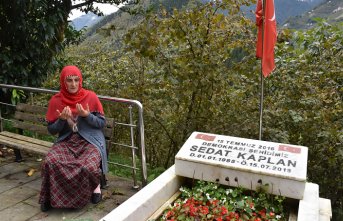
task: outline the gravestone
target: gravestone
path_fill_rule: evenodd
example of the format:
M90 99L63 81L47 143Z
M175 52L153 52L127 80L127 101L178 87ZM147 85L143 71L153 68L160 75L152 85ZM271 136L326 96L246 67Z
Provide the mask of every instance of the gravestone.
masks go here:
M231 186L241 186L248 189L256 190L262 186L267 186L267 191L275 195L280 195L296 199L303 199L306 180L308 147L264 141L212 134L199 132L193 132L177 154L175 158L175 171L176 175L202 180L209 181Z

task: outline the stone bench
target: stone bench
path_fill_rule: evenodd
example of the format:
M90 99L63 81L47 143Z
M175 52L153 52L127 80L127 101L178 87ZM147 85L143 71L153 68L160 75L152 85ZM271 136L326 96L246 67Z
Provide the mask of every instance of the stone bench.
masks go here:
M27 135L31 135L35 136L37 134L49 137L50 135L47 129L47 123L45 119L45 115L47 111L47 108L42 106L26 104L22 103L17 103L16 108L12 125L16 130L16 132L2 131L0 133L0 144L10 148L14 148L15 158L15 162L20 162L23 160L20 151L22 150L28 152L37 154L45 156L53 143L29 136ZM108 151L112 143L111 139L113 139L114 119L112 118L106 118L106 126L104 129L104 133L106 141L107 149ZM106 186L106 180L104 175L102 175L101 182L101 186L104 187Z

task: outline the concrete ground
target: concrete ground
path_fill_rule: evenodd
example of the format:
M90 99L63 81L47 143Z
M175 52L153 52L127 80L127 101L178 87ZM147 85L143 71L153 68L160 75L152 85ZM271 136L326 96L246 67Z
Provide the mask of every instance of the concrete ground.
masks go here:
M40 173L40 161L38 161L39 156L24 155L25 162L18 163L14 162L13 151L0 148L0 220L7 221L35 221L39 220L50 221L92 221L99 220L139 190L132 189L133 181L125 178L116 177L107 175L108 182L109 186L106 190L102 190L103 194L103 199L99 204L95 205L90 203L85 207L81 209L52 209L44 213L40 211L40 204L38 204L38 200L41 182ZM31 169L35 170L31 177L28 174Z

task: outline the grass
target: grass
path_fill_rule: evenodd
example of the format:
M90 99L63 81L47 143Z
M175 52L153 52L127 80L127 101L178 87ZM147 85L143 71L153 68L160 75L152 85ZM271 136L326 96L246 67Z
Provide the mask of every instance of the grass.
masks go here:
M109 164L109 170L111 174L117 176L121 177L130 178L130 180L133 176L133 169ZM124 154L109 153L109 162L114 162L130 166L132 166L132 157ZM148 163L147 166L147 170L148 174L147 181L150 182L156 178L158 176L165 171L165 168L159 167L155 168L151 168ZM137 178L139 180L141 180L142 176L141 169L141 162L139 158L137 156L136 161L136 167L140 169L136 170Z

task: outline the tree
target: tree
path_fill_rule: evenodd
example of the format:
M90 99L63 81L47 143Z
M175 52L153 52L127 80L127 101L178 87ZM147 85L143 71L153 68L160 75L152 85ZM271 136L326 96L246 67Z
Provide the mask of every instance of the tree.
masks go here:
M81 36L68 25L68 16L72 9L77 9L86 12L92 12L100 15L103 13L93 3L101 3L117 4L126 3L136 3L128 0L104 0L100 1L92 0L81 2L74 0L30 0L30 1L16 0L10 1L0 0L0 34L1 38L0 45L0 59L1 69L0 82L25 86L39 86L42 81L50 73L54 72L58 61L55 57L64 50L65 46ZM66 34L69 39L64 39Z
M144 103L147 110L146 115L150 124L146 129L150 139L155 141L150 144L149 154L151 163L167 167L173 163L174 156L187 138L194 131L223 132L227 130L234 131L236 123L241 124L238 119L230 120L230 126L221 123L230 118L230 112L226 110L233 104L231 96L245 95L245 84L239 84L242 75L253 73L252 66L243 66L240 62L250 62L254 60L253 53L250 49L253 42L251 22L239 14L240 1L217 1L198 6L188 10L180 11L175 10L170 14L162 9L159 15L154 15L148 18L140 26L128 33L126 37L127 50L133 53L132 58L135 62L135 70L138 90L135 96ZM251 112L255 104L246 109ZM239 67L248 67L244 71ZM225 16L222 10L227 10ZM241 59L245 54L245 61ZM152 131L161 131L156 134ZM244 136L248 136L247 132Z
M343 82L343 43L343 32L341 28L342 24L330 25L321 19L317 19L318 25L306 31L293 31L285 30L280 34L276 52L277 68L270 78L266 78L266 92L264 122L264 138L268 140L305 146L309 147L308 162L308 180L320 184L320 195L331 200L335 220L342 220L343 214L343 130L343 92L342 88Z

